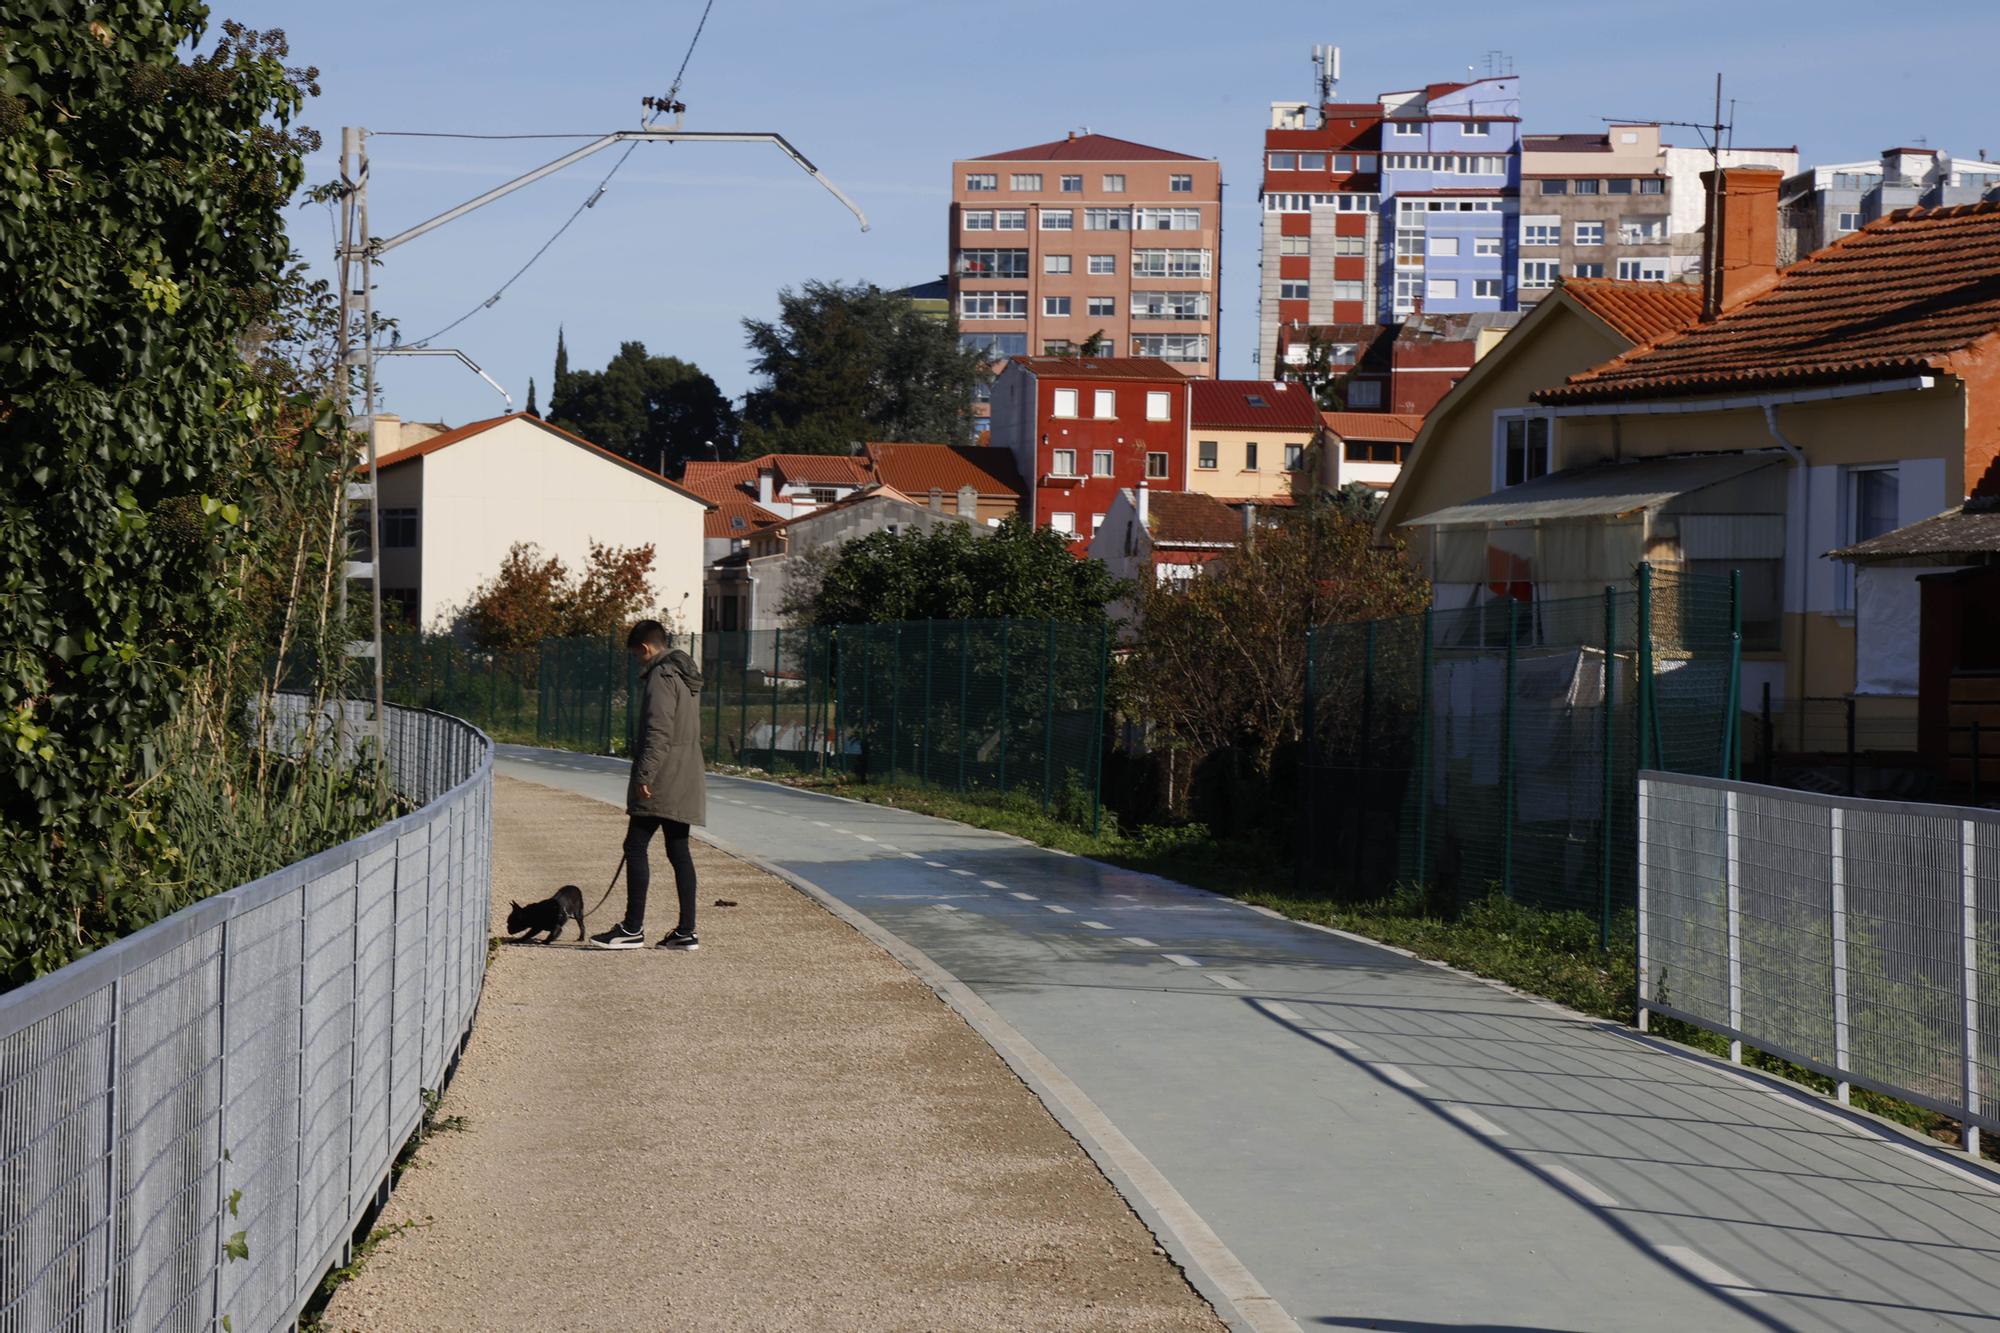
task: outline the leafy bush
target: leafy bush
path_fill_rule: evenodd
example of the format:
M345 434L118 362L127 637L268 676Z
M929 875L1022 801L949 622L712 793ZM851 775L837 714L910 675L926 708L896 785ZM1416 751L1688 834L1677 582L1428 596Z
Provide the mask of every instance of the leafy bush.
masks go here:
M502 652L525 650L551 638L617 638L648 611L655 549L651 544L626 549L592 542L588 562L580 577L572 574L558 557L544 557L533 543L514 543L495 576L478 587L462 615L473 642L482 648Z

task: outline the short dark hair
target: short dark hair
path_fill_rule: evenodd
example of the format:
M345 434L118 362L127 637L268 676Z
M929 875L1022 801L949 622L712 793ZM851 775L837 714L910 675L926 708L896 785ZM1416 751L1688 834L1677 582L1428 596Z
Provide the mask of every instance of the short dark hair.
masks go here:
M663 625L657 620L648 619L635 624L627 636L627 649L639 648L642 644L650 644L663 650L670 648L670 639Z

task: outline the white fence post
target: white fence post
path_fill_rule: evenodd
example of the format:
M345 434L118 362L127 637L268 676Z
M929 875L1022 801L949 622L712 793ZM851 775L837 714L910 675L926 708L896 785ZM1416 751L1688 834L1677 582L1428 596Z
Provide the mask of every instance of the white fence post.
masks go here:
M1740 922L1738 800L1737 791L1729 790L1725 794L1726 832L1726 897L1729 1024L1732 1032L1740 1032L1742 1027ZM1742 1043L1739 1037L1731 1036L1729 1052L1731 1061L1740 1064L1742 1059Z
M1850 1050L1844 834L1844 811L1837 807L1830 811L1830 898L1835 1067L1843 1075L1849 1071ZM1844 1105L1850 1102L1851 1084L1843 1077L1836 1084L1836 1099Z
M1636 848L1637 854L1636 901L1637 957L1636 962L1637 1011L1636 1016L1638 1031L1649 1031L1649 1013L1648 1002L1651 998L1648 963L1648 863L1649 805L1652 785L1649 779L1639 778L1638 785Z
M1978 1064L1978 982L1977 894L1975 825L1970 819L1961 821L1963 1008L1964 1022L1964 1104L1968 1118L1963 1125L1964 1148L1975 1159L1980 1155L1980 1131L1971 1118L1981 1112Z

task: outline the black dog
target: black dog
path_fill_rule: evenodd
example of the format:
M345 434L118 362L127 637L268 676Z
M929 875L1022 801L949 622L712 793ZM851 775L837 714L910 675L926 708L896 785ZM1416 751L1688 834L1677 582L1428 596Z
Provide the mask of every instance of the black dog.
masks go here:
M506 928L509 935L518 935L525 931L524 942L531 941L538 932L546 932L544 943L553 942L572 918L576 921L579 941L584 938L584 914L583 893L577 885L565 885L548 899L524 906L514 901L508 916Z

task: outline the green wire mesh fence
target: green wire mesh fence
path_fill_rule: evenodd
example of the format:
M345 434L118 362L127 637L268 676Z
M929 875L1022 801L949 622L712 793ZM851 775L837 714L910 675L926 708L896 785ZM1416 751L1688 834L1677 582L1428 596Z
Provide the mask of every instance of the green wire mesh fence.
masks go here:
M1465 609L1317 628L1310 637L1305 724L1307 733L1297 888L1358 901L1383 895L1399 884L1419 886L1449 909L1496 891L1543 908L1591 911L1608 939L1613 916L1634 901L1636 771L1647 767L1731 777L1738 769L1740 626L1735 580L1642 568L1632 585L1592 597L1526 603L1499 601Z

